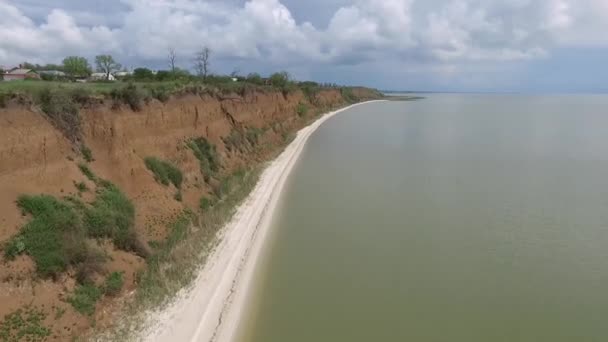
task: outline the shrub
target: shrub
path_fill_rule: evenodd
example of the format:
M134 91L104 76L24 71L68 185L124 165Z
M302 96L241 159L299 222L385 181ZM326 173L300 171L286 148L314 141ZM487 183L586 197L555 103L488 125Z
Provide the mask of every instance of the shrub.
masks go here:
M81 152L86 162L90 162L94 161L92 154L92 152L87 146L83 145L81 147Z
M263 85L264 83L264 81L260 75L256 73L251 73L247 76L246 81L246 82L257 85Z
M214 205L214 201L213 200L203 196L204 197L201 197L199 202L199 206L202 211L206 211Z
M308 108L306 104L301 102L300 102L296 108L296 112L300 118L306 115L308 111Z
M290 75L286 72L285 71L281 72L275 73L270 76L270 81L273 86L281 88L284 88L288 86L290 82Z
M43 325L47 315L42 310L26 306L6 315L0 324L0 340L9 342L18 341L25 341L38 342L45 341L51 334L51 329Z
M123 103L129 105L133 111L137 111L141 110L143 100L145 96L139 88L135 84L130 83L126 87L114 89L110 92L112 97L116 103Z
M70 96L72 100L76 103L82 105L86 104L89 100L91 96L91 92L88 88L82 87L75 87L77 88L73 88L70 92Z
M79 192L84 192L88 191L88 189L87 185L83 182L74 182L74 184L76 188Z
M0 93L0 108L5 108L7 106L9 98L9 95L5 93Z
M227 137L222 138L227 149L232 152L233 151L241 150L242 144L243 144L245 140L242 133L240 131L233 129Z
M137 247L137 238L134 227L135 208L128 198L115 186L111 184L108 184L101 189L91 207L86 209L84 217L85 223L89 236L97 238L111 238L117 248L129 251L135 251Z
M358 98L355 96L351 88L343 87L342 89L341 87L341 92L342 96L346 102L351 103L353 103L358 102Z
M149 88L150 95L155 98L162 102L167 102L170 98L171 93L169 89L165 86L155 86L157 87L153 87Z
M113 272L105 279L104 290L104 294L111 296L115 296L119 294L124 284L123 274L119 272Z
M188 142L188 146L193 152L196 158L199 160L201 172L206 182L209 181L211 176L217 173L219 170L220 163L219 158L217 151L216 146L208 142L207 138L199 138L193 139Z
M90 180L94 182L97 182L97 178L87 165L83 164L79 164L78 166L82 173Z
M45 88L40 91L37 99L41 109L46 115L50 122L72 142L77 142L81 137L81 120L78 107L64 89L55 89Z
M174 199L179 202L182 202L183 199L181 191L179 191L174 195Z
M218 198L222 198L230 194L234 188L236 188L239 183L247 176L247 172L244 168L240 168L231 174L225 177L221 181L219 187L215 189L216 195Z
M169 185L171 182L176 188L180 189L183 179L182 171L170 163L159 159L155 157L148 157L144 159L144 161L146 166L154 175L157 181L164 185Z
M25 214L29 214L33 217L22 229L19 234L10 241L5 249L5 256L10 259L21 253L25 253L31 256L35 263L37 273L43 277L54 277L66 270L69 265L74 265L84 260L89 251L85 243L85 233L73 208L51 196L46 195L32 196L25 195L18 198L17 204Z
M73 294L67 298L67 302L68 302L73 306L75 310L84 315L91 315L95 312L95 308L97 301L102 297L102 292L99 288L92 284L87 284L78 286Z

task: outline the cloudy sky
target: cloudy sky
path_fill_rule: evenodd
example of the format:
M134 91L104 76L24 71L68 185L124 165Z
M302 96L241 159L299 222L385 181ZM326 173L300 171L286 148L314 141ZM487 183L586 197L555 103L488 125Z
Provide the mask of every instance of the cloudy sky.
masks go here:
M228 73L237 68L241 73L286 70L300 79L367 85L387 89L449 91L583 92L608 92L608 0L195 0L0 0L0 65L10 65L24 61L41 63L60 62L65 55L91 56L107 52L128 67L145 66L157 69L167 68L166 56L169 46L177 50L180 67L191 68L194 51L206 44L214 50L212 71Z

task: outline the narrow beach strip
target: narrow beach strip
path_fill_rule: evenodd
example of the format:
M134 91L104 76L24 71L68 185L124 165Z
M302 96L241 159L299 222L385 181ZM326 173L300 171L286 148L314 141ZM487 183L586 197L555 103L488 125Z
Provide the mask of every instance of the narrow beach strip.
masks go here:
M324 115L308 126L300 130L295 138L276 159L271 162L264 171L254 189L239 207L231 220L221 231L218 244L203 266L193 285L177 297L171 305L159 312L152 313L142 337L146 341L232 342L237 330L241 314L245 307L254 276L256 262L260 256L269 231L271 219L287 179L306 143L311 134L324 122L334 115L359 105L385 100L377 100L355 104Z

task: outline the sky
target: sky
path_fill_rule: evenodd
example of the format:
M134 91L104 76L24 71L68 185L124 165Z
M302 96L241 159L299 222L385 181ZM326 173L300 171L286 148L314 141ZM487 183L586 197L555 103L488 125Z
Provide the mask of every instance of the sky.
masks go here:
M36 63L59 63L67 55L79 55L91 59L98 54L111 54L127 68L145 66L154 69L168 69L168 48L176 49L179 67L192 68L194 55L203 45L212 48L211 70L217 73L229 73L237 69L242 75L253 71L265 74L284 69L298 79L354 85L362 85L395 90L580 93L608 91L608 0L0 0L0 66L10 66L25 61Z

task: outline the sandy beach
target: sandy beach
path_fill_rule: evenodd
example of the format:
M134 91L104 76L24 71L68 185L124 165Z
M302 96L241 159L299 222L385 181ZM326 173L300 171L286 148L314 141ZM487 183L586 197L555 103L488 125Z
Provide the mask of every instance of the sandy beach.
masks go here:
M248 293L254 275L255 265L264 247L273 213L288 177L309 137L321 124L334 115L353 107L370 102L363 102L324 115L310 125L300 130L292 142L263 172L255 188L237 210L233 218L221 232L220 241L201 270L193 285L181 293L171 305L159 312L151 313L141 339L147 341L214 341L227 342L233 340L239 324L240 314L247 302Z

